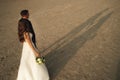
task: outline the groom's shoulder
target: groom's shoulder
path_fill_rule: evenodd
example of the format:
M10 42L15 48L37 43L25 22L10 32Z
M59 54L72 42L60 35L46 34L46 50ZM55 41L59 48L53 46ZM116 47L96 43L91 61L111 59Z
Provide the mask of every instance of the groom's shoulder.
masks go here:
M27 19L23 19L22 17L19 21L20 22L24 22L26 23L31 22Z

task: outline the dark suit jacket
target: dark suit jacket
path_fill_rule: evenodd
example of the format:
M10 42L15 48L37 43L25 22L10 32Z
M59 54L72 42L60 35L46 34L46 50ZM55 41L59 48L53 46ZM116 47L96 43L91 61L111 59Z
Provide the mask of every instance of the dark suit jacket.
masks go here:
M31 23L28 19L23 19L22 17L19 21L19 23L22 25L19 25L19 27L22 26L24 27L26 31L31 32L33 35L32 40L36 47L36 40L35 33L33 27Z

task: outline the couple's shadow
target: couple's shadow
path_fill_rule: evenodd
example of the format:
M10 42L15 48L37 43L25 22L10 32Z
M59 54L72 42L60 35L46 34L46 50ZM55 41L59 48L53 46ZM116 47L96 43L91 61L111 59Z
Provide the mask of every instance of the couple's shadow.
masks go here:
M49 51L45 57L46 59L46 63L51 79L54 79L57 75L62 69L63 67L64 69L65 64L75 55L78 50L79 49L89 40L93 39L96 35L96 33L103 23L109 18L112 13L113 12L110 12L106 14L106 12L109 10L107 9L106 9L102 11L93 16L79 26L74 29L67 34L63 37L61 38L57 41L51 45L43 51L41 52L45 53L44 52L49 50ZM86 27L86 30L82 33L80 35L81 30L85 29ZM101 17L101 16L104 12L105 14L105 15Z

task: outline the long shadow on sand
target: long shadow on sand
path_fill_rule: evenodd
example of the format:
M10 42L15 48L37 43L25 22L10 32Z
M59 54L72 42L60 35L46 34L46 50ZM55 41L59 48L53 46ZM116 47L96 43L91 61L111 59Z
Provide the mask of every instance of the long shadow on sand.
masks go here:
M102 11L93 16L86 21L87 22L82 23L82 24L71 31L63 37L57 41L53 44L43 51L44 52L48 50L50 50L50 51L46 56L46 60L47 60L46 64L48 68L50 74L50 78L53 79L57 76L62 69L63 67L64 69L65 64L75 55L78 50L79 49L89 40L93 39L96 35L98 33L96 33L98 30L102 25L110 16L113 13L111 12L107 13L105 12L109 10L107 9L106 9ZM85 31L81 33L81 32L84 28L85 30ZM102 16L103 13L107 14Z

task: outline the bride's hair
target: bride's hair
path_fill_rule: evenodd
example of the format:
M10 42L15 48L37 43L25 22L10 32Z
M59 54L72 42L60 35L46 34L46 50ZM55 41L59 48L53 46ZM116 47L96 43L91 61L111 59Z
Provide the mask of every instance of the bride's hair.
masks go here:
M28 29L26 25L25 27L22 22L19 22L18 25L18 34L19 40L20 42L24 42L25 41L24 36L24 32L30 32L30 31L29 27ZM19 26L22 25L24 26Z

